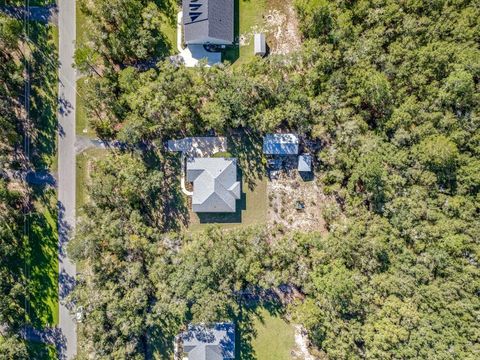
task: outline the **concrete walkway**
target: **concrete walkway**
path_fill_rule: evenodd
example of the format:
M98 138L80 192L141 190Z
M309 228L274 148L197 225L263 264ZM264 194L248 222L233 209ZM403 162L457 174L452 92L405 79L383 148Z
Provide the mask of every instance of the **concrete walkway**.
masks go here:
M75 119L76 93L76 71L72 65L75 47L76 33L75 0L59 0L58 5L59 49L59 60L60 64L59 75L59 102L58 121L59 127L58 150L58 211L59 255L59 300L60 304L59 315L59 329L62 335L62 343L58 348L62 359L73 359L77 352L77 340L76 323L71 313L72 305L66 303L66 298L73 287L75 282L76 266L66 255L66 246L75 227L75 209L76 205L75 196L76 192Z
M193 192L191 192L186 189L185 182L185 161L186 159L184 154L182 154L181 163L181 189L184 194L188 196L193 196Z

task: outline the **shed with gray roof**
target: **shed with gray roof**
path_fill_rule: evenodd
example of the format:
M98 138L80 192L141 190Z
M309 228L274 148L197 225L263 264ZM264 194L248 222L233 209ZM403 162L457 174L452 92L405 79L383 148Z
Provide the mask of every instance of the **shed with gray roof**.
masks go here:
M178 339L180 340L184 355L189 360L226 360L235 359L235 327L233 323L217 323L211 326L201 325L189 325L188 330L179 335Z
M206 212L210 213L227 212L236 212L236 200L241 198L241 186L239 181L237 181L237 166L236 159L228 158L194 158L187 161L187 167L186 178L188 182L193 182L192 210L195 212Z
M198 44L232 44L234 40L234 0L183 0L183 13L184 41L187 45Z
M263 153L267 155L297 155L299 151L299 138L294 134L288 134L269 134L264 137L263 142Z
M312 156L309 154L301 154L298 159L298 171L301 172L311 172L312 168Z

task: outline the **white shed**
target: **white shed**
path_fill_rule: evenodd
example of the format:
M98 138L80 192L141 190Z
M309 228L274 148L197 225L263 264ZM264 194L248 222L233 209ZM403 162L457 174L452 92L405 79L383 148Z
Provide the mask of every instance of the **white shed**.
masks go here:
M301 154L298 159L298 171L301 172L311 172L312 166L312 156L309 154Z
M264 56L266 55L266 45L265 34L263 33L257 33L255 34L254 35L254 53L255 55Z

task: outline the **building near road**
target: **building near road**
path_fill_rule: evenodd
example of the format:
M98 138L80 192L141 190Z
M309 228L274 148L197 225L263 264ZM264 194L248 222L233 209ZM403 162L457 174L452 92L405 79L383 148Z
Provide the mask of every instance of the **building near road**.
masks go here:
M193 183L192 209L194 212L209 213L213 213L236 212L236 200L241 198L241 186L239 181L237 181L237 166L236 159L228 158L194 158L187 161L186 181Z
M211 44L228 45L233 43L234 39L234 0L183 0L183 15L184 41L187 45L200 44Z
M264 137L263 142L263 153L267 155L297 155L299 151L299 138L294 134L286 133L288 134L269 134Z
M201 324L188 326L188 330L180 334L177 338L178 347L176 359L187 360L228 360L235 359L235 327L233 323L217 323L209 326Z

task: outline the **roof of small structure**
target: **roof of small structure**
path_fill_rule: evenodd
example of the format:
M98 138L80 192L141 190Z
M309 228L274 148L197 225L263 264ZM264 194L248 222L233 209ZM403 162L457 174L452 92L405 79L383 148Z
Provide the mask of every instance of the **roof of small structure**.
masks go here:
M236 212L236 200L241 198L241 186L239 181L237 181L237 166L236 159L226 158L196 158L188 160L186 177L188 182L193 182L192 210L195 212Z
M176 140L168 140L167 145L167 149L170 151L179 152L183 152L186 156L190 158L201 157L207 157L219 152L227 152L227 141L225 137L189 137L185 138Z
M263 142L263 150L264 154L271 155L294 155L298 154L299 150L299 138L294 134L288 134L269 134L264 137Z
M266 52L266 47L265 34L263 33L255 33L254 36L254 54L264 55Z
M310 172L312 168L312 156L309 154L301 154L298 159L298 171L303 172Z

